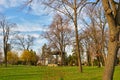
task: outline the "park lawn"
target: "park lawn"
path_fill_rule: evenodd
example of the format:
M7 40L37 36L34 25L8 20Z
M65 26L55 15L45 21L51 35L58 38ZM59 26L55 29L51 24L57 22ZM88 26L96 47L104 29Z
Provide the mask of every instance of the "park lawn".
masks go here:
M101 80L102 78L103 68L93 67L83 67L83 71L84 71L83 73L79 73L78 70L78 68L76 67L51 67L35 66L8 66L7 68L3 67L0 67L0 80ZM120 66L118 66L117 68L116 66L114 80L120 80L119 73L120 75Z

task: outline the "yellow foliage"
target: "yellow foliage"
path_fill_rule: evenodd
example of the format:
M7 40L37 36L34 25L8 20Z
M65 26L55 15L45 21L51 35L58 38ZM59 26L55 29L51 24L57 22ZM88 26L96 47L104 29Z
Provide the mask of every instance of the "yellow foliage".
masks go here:
M17 53L15 52L11 52L10 50L7 54L7 62L10 64L16 64L18 62L19 58Z
M21 60L24 62L26 62L26 64L31 64L31 62L35 62L37 60L36 57L35 51L34 53L31 49L31 51L27 50L24 50L21 55Z
M28 50L24 50L21 55L21 60L24 61L30 61L30 54Z

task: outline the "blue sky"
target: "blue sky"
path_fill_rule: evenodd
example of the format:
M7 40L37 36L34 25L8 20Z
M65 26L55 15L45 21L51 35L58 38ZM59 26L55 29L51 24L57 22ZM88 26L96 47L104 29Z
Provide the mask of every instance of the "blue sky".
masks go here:
M17 28L13 29L20 32L26 35L30 35L35 37L36 39L34 43L33 49L37 52L41 52L39 51L44 44L44 43L48 42L44 39L42 39L40 38L40 34L42 34L45 30L46 32L47 28L51 23L54 15L53 11L49 8L50 9L46 9L44 6L37 2L33 2L31 5L32 10L30 10L29 12L28 7L24 7L23 9L23 6L27 0L0 0L0 13L4 14L10 22L12 22L17 24ZM70 47L71 48L70 46L69 49L67 52L71 53ZM78 29L80 30L81 26L78 25ZM39 1L37 0L32 0L35 1ZM72 23L71 25L73 25ZM74 30L74 27L73 28Z
M34 43L34 48L36 51L41 48L41 47L46 41L45 39L41 39L40 36L41 33L42 35L42 32L46 31L48 26L51 23L53 14L52 13L48 14L49 12L49 10L44 10L46 9L42 6L39 5L41 4L38 4L35 2L34 1L32 5L31 3L32 10L29 11L27 7L23 8L22 7L26 0L0 0L0 13L4 14L9 21L17 24L17 28L14 29L18 31L19 31L24 34L27 35L29 34L35 37L36 39Z

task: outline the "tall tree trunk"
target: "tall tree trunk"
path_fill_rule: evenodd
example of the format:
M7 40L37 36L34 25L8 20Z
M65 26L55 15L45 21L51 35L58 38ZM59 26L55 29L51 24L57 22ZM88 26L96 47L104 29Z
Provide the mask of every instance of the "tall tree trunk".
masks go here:
M119 39L119 29L120 25L119 27L118 23L115 18L116 18L116 14L114 13L116 13L116 9L113 8L115 7L115 5L111 5L115 2L112 0L102 0L102 2L104 9L106 17L108 22L109 28L109 36L108 51L107 60L105 66L105 68L103 76L103 80L113 80L113 76L115 67L115 65L117 54L118 49L119 45L118 43ZM111 7L114 9L114 10L112 10Z
M79 71L82 72L82 68L81 59L79 47L79 43L78 36L78 31L77 27L75 27L76 37L76 45L77 57L78 61Z
M61 58L61 62L60 65L63 66L63 61L64 63L63 58L63 52L61 50L60 52L61 56L60 54Z
M90 66L91 66L91 59L89 50L87 48L87 65Z
M101 64L100 57L101 56L97 56L97 58L98 64L97 64L100 69L101 65L100 62Z
M105 31L104 33L105 26L103 26L102 30L101 28L102 32L102 37L101 50L101 54L102 60L102 64L105 65L106 58L105 49L104 51L105 45L104 41L105 43Z
M5 67L7 67L7 42L4 40L6 40L4 36L3 40L4 44L3 42L4 50L4 55L5 63Z
M5 67L7 67L7 53L5 51L4 55L5 53L4 57L5 55Z
M75 5L74 3L74 21L73 19L74 23L75 29L76 43L76 47L77 57L78 61L79 71L82 72L82 68L81 59L80 50L79 43L78 32L77 19L77 1L75 0L74 1Z
M113 80L113 76L115 67L115 63L117 55L117 51L116 53L117 49L116 45L117 47L117 42L115 41L113 42L109 41L108 48L108 53L107 60L105 66L104 75L103 73L104 77L103 75L103 80Z

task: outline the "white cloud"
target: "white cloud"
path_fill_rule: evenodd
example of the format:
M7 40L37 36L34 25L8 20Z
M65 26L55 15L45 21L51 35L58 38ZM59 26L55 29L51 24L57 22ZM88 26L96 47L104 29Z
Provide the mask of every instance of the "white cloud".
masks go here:
M0 13L4 12L5 8L8 8L8 5L7 0L0 0Z
M3 36L0 35L0 42L2 40Z
M11 7L15 7L20 6L20 3L21 5L24 0L0 0L0 12L4 12L4 10Z
M16 18L18 16L7 16L6 19L9 20Z
M4 10L1 6L0 8L0 12L3 12Z
M40 16L40 15L44 15L45 13L46 15L52 15L53 14L50 9L45 9L45 7L44 6L40 4L40 2L38 0L33 0L33 2L31 3L31 6L30 6L32 10L30 11L31 14ZM6 8L17 7L21 8L24 7L24 6L27 7L27 6L25 6L25 4L28 0L0 0L0 12L3 12ZM25 13L28 13L28 10L25 9L24 10ZM29 6L29 5L28 5ZM51 14L50 14L51 13Z
M15 7L20 5L21 2L22 4L23 0L8 0L9 4L9 7Z
M29 5L28 6L30 10L29 12L29 10L25 10L25 13L29 13L28 12L34 15L38 15L39 16L44 15L48 15L52 16L53 14L52 9L50 7L49 9L45 7L45 6L41 4L39 0L33 0L33 2ZM26 5L26 7L27 7L27 6Z
M40 35L41 34L33 33L30 35L38 39Z
M47 40L45 39L40 39L40 38L36 40L36 42L38 45L40 44L44 45L42 44L47 43Z
M10 3L15 3L14 6L16 6L16 4L15 0L9 1L11 0L0 0L0 4L2 7L3 8L8 8L13 6L14 5Z
M46 43L48 42L46 41L48 40L39 38L34 41L34 46L32 48L39 54L41 52L42 46Z
M38 24L28 23L24 23L22 24L18 24L16 29L15 27L14 30L15 31L26 32L37 31L41 31L42 32L47 31L47 28L44 27Z
M23 5L23 3L24 5L27 0L0 0L0 12L1 12L8 8L15 7L22 7Z
M6 8L8 7L8 3L7 0L0 0L0 5Z
M32 3L31 6L32 10L32 14L40 15L45 14L43 8L39 6L41 5L38 3ZM40 10L40 8L41 8L41 9Z

